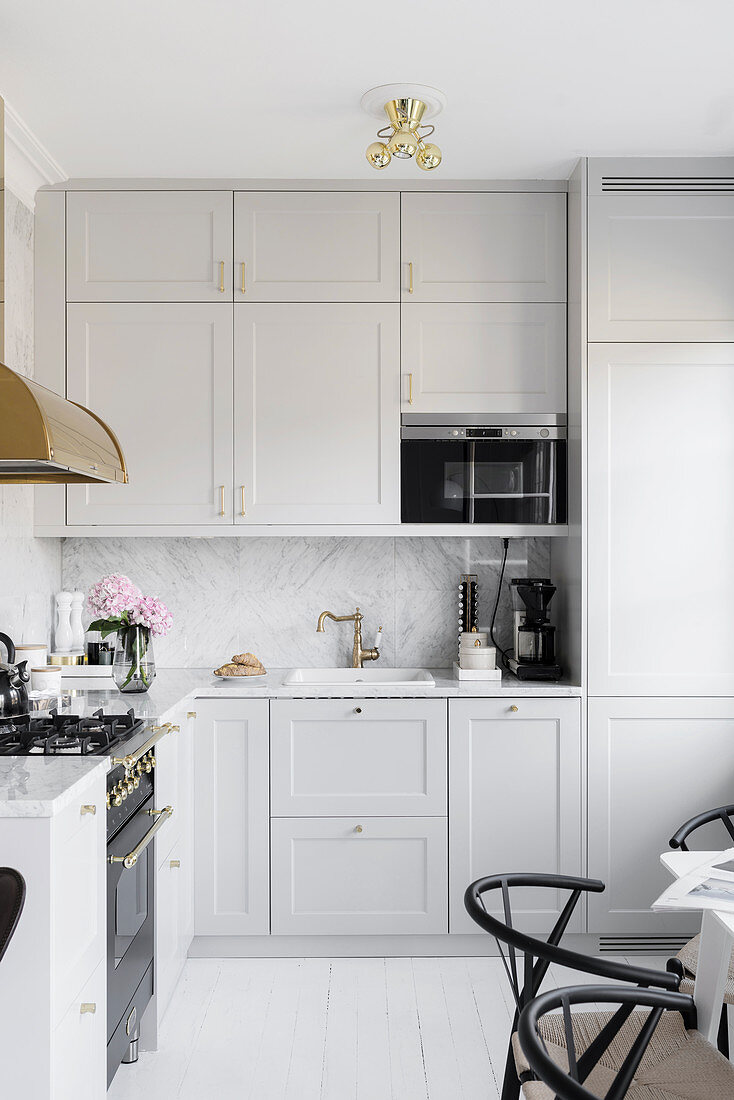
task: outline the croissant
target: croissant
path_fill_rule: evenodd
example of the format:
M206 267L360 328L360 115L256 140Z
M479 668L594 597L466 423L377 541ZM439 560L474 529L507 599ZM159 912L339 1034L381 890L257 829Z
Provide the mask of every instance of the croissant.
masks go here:
M223 676L238 676L245 677L249 676L262 675L266 673L264 666L258 662L257 666L240 664L232 662L225 664L214 671L214 675Z
M255 667L262 667L258 658L253 654L249 652L244 652L246 653L237 654L232 657L232 663L240 665Z

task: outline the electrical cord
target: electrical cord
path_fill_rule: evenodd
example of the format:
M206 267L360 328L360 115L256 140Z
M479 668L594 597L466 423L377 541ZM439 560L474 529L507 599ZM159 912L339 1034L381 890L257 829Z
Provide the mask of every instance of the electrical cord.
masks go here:
M509 544L509 538L503 538L503 546L504 550L497 588L497 592L491 619L490 632L490 638L492 643L502 656L506 664L508 660L507 652L500 646L495 637L494 631L496 616L500 599L508 552Z

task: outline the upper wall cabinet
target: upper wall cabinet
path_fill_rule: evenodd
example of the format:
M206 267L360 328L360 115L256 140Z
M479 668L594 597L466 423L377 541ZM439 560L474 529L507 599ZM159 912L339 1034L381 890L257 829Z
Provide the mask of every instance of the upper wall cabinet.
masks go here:
M235 300L246 302L383 302L399 300L399 195L364 192L245 192L235 194L235 227L234 272Z
M402 195L402 297L406 302L562 302L566 302L566 195L558 193L501 193L407 193Z
M404 305L402 311L402 411L406 413L450 413L523 414L563 413L566 409L566 317L564 305L518 303L489 305L467 304Z
M734 341L734 195L607 194L589 198L588 327L590 341Z
M68 525L223 524L232 522L232 304L69 305L67 313L68 342L67 397L94 410L115 430L125 454L129 475L129 485L68 485L67 490L67 521Z
M67 196L67 300L73 302L113 302L219 301L232 299L232 191L159 191L103 192L70 192Z
M237 523L399 523L399 305L341 304L259 304L235 306L235 518Z

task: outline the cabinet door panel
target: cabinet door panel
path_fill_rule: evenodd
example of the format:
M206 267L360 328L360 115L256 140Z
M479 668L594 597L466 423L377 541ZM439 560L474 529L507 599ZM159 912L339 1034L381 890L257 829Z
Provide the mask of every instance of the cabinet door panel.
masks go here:
M466 912L462 898L469 883L483 876L516 871L578 875L582 873L581 772L580 700L518 698L514 700L449 700L449 744L450 932L482 933ZM513 890L513 920L525 932L549 932L568 897L553 890ZM502 917L501 897L487 895L488 911ZM577 911L568 930L581 931L581 913Z
M402 412L407 413L527 413L558 413L566 410L566 352L565 307L561 305L510 304L506 305L416 305L409 303L402 308Z
M490 194L402 194L402 295L406 302L566 302L566 196L562 194L513 194L505 192ZM409 266L412 262L413 272L411 294Z
M106 1052L106 962L101 962L73 1002L53 1033L53 1072L50 1096L55 1100L99 1100L106 1095L107 1079Z
M734 196L610 194L589 198L589 294L588 319L590 341L710 341L734 340L734 266L730 260L734 251Z
M345 813L371 815L446 815L446 706L444 700L363 700L352 700L274 700L271 705L271 807L274 816L337 816Z
M268 783L268 702L264 700L198 700L195 745L196 802L195 873L195 930L197 935L264 934L269 933L269 875L268 838L269 810Z
M734 435L731 430L731 410L734 406L734 345L591 345L589 351L589 484L594 487L589 499L589 692L595 696L734 695L734 640L724 608L734 606L734 575L731 570L730 535L734 527L734 496L731 491L731 472L734 467Z
M96 411L115 431L125 455L129 478L128 485L70 485L67 490L67 524L232 524L232 305L70 305L68 309L67 397Z
M237 305L235 312L235 473L236 521L247 523L399 523L398 492L399 464L399 305Z
M700 914L651 912L650 905L671 883L670 874L660 865L660 854L668 848L668 840L682 823L701 811L732 802L731 776L734 772L734 701L727 699L589 699L589 874L606 882L605 893L589 896L589 932L600 933L693 934L700 926ZM723 827L710 825L696 833L690 842L693 850L718 850L730 842Z
M181 839L158 864L156 882L156 941L155 955L158 1022L161 1021L169 1004L185 963L190 942L192 895L192 861L187 841Z
M67 301L114 302L215 301L232 300L232 193L224 191L128 192L70 192L67 196Z
M249 192L235 194L235 300L258 302L366 302L399 301L399 195L364 192Z
M272 931L277 934L357 934L446 933L446 818L350 818L280 819L271 822L272 882Z

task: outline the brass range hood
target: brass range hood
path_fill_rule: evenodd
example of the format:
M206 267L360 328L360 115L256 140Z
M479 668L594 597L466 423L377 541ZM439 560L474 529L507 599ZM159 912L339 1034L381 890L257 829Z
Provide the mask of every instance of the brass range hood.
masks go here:
M0 484L101 483L126 483L128 479L123 452L116 437L109 427L91 411L18 374L0 362Z

